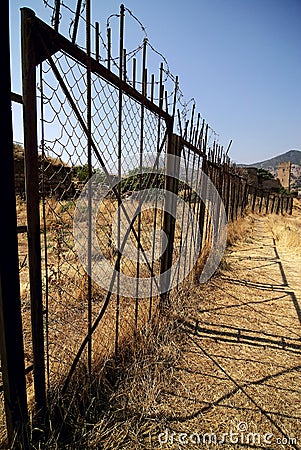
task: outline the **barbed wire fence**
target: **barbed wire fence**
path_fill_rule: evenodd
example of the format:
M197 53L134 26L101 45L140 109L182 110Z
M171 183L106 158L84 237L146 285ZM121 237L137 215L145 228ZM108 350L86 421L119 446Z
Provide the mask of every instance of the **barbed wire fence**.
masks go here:
M51 13L51 28L24 7L22 11L23 67L24 74L23 97L12 93L12 100L23 104L25 118L24 131L26 178L26 204L19 199L19 252L23 252L28 237L28 252L23 255L20 276L26 289L22 301L26 377L27 389L34 389L35 409L43 417L51 395L74 397L75 384L90 381L106 359L118 356L122 348L135 341L139 332L152 324L159 312L170 304L169 292L184 283L198 283L203 267L199 264L203 253L214 246L216 231L221 232L223 210L228 221L234 221L248 210L269 213L292 212L292 198L265 191L250 183L246 175L233 166L216 133L196 110L196 100L185 101L177 77L172 74L165 57L150 44L145 27L133 13L122 5L119 14L109 15L102 33L98 22L91 24L90 1L78 1L74 11L65 1L43 2ZM132 20L142 33L142 42L128 52L124 47L124 18ZM209 194L210 188L202 179L203 173L210 180L222 201L214 221L210 210L213 202ZM146 63L148 51L162 59L158 75L149 72ZM118 26L119 47L117 58L112 55L112 21ZM13 422L8 435L11 441L16 428ZM197 185L203 194L198 196Z

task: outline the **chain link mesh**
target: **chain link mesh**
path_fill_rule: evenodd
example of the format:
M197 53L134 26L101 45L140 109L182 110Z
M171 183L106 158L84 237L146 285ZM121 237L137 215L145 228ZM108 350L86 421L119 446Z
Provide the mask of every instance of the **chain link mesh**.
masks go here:
M57 52L53 59L79 112L74 111L67 99L60 83L56 79L48 63L43 62L40 82L41 104L41 159L40 190L43 201L41 207L44 236L43 254L44 264L44 294L46 325L47 371L49 384L60 383L67 373L77 352L79 344L85 339L94 322L101 313L101 323L93 332L93 356L95 364L102 358L115 352L123 341L127 339L153 315L157 301L152 298L153 280L149 284L149 297L142 299L131 299L112 294L107 305L107 292L93 282L90 295L88 287L88 277L74 248L73 219L78 196L91 174L96 175L107 184L105 173L109 173L112 179L122 177L116 191L122 196L120 200L112 188L102 201L97 214L97 237L101 255L114 267L118 258L118 247L112 235L112 225L121 199L130 197L131 209L139 207L139 200L133 193L140 188L164 187L157 176L149 177L142 172L153 166L154 160L147 155L162 150L166 136L166 127L164 121L126 94L122 94L122 112L119 108L120 90L97 75L91 74L91 138L101 157L101 161L92 149L91 167L88 160L88 136L78 120L78 113L87 125L87 102L86 69L63 52ZM159 261L147 261L143 251L154 252L151 233L162 228L162 213L147 209L142 211L127 239L137 250L137 262L123 255L120 260L120 272L137 279L137 296L139 296L139 277L150 277L152 273L159 275ZM109 281L111 270L101 275ZM92 318L88 317L89 303L92 309ZM138 250L137 238L142 248ZM113 285L117 287L118 275ZM127 217L122 216L122 224ZM61 340L64 335L69 338Z

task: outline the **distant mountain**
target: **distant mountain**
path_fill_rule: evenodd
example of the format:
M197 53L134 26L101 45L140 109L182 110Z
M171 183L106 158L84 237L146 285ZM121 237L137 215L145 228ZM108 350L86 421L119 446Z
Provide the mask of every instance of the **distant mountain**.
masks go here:
M290 151L267 160L254 163L253 164L243 165L245 167L252 167L263 168L269 170L273 169L274 171L278 169L278 163L292 161L290 162L294 165L300 165L301 167L301 151L297 150L290 150Z
M283 162L292 162L291 171L291 190L300 190L301 186L301 151L295 150L291 150L268 160L258 162L251 164L245 165L239 165L242 167L250 167L263 168L269 171L273 174L275 178L277 178L278 172L278 163Z

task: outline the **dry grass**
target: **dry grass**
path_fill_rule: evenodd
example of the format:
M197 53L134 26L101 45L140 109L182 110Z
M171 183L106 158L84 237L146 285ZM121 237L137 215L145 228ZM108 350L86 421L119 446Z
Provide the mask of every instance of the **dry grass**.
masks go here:
M148 441L158 430L156 420L152 419L157 415L157 404L162 393L168 386L177 382L173 369L181 356L182 336L170 312L159 320L154 319L152 323L140 328L134 340L129 338L130 334L122 343L118 358L112 357L100 358L98 365L95 365L91 378L87 376L84 366L79 367L64 398L60 396L60 386L50 392L49 429L49 434L44 436L43 449L72 449L77 450L92 449L145 448L144 440ZM38 438L36 445L34 439L31 445L33 449L38 449L41 444L41 433Z
M263 268L258 261L270 258L269 251L273 252L273 241L268 235L268 222L266 217L253 215L232 225L230 229L230 242L221 270L205 285L193 288L189 285L172 294L172 304L167 317L155 334L142 336L139 343L119 367L118 380L108 401L108 411L87 435L86 448L97 449L137 449L182 448L178 441L179 433L213 432L220 436L231 429L235 433L239 422L247 422L250 432L262 434L269 431L277 439L287 439L281 434L294 438L298 436L300 403L300 383L297 378L300 367L299 355L293 351L299 329L293 305L285 294L277 294L268 288L271 276L274 280L280 276L277 266ZM158 435L168 429L169 443L160 445ZM264 225L264 232L260 231L261 246L258 251L258 226ZM248 278L247 285L234 282ZM230 450L234 445L228 443L223 447ZM243 262L245 257L251 261L249 265ZM284 347L279 335L286 339ZM191 443L184 448L196 448ZM257 283L263 287L252 286Z
M268 224L277 243L281 248L288 249L293 253L297 255L301 255L301 209L296 208L292 216L285 215L285 219L281 216L274 214L267 217Z
M243 240L246 240L251 233L252 233L252 229L255 221L258 216L254 214L250 213L244 217L240 217L233 222L228 223L227 246L233 246L237 243L239 243Z
M84 382L87 370L87 355L85 350L73 379L67 404L61 405L60 392L65 379L80 345L88 332L88 321L87 276L73 250L73 226L74 202L69 201L59 202L54 198L46 199L44 214L46 218L47 244L47 273L42 260L43 278L47 277L48 293L48 338L47 342L49 358L49 379L51 387L50 401L52 433L47 444L47 448L61 448L62 442L82 437L82 430L87 422L91 422L90 411L97 407L97 417L103 414L103 395L98 396L97 391L102 390L108 384L107 367L113 364L112 359L115 351L117 299L113 294L100 323L93 335L93 351L92 360L95 380ZM144 329L149 317L150 299L141 299L138 306L134 299L120 297L118 307L119 317L118 346L128 352L129 345L126 341ZM21 292L25 356L25 366L29 367L33 361L32 353L28 263L27 256L27 237L25 233L18 236L19 242ZM98 235L101 249L106 257L113 265L116 257L116 248L112 242L110 226L117 207L117 202L106 200L99 211L99 220ZM92 291L92 319L95 320L104 302L107 293L93 282ZM150 226L154 219L153 212L147 210L142 214L143 232L148 237L153 230ZM19 198L17 202L18 225L25 225L27 219L25 202ZM126 258L122 258L121 264L124 274L136 275L136 264ZM32 373L28 373L27 378L29 408L32 409L34 400ZM5 439L5 424L4 411L1 410L0 435L0 449ZM85 403L91 398L91 389L96 391L92 406ZM157 310L157 299L152 299L152 312ZM147 268L142 266L141 275L147 275ZM44 241L42 238L42 254L45 259ZM41 208L41 223L43 228L42 212ZM93 388L85 390L91 384ZM158 222L162 216L158 214ZM117 366L114 373L119 371ZM4 407L2 400L0 406Z
M200 286L184 285L171 294L171 306L160 319L146 326L147 304L141 306L141 323L135 339L129 339L134 333L133 317L123 322L124 333L120 338L120 350L118 359L112 358L114 331L110 325L114 319L114 304L107 310L101 329L95 334L94 361L92 378L87 378L85 364L80 364L64 399L60 395L61 386L58 381L53 387L50 398L50 433L42 446L46 449L115 449L159 449L158 435L168 429L175 432L226 432L230 429L236 430L238 422L247 422L252 432L272 432L278 436L280 427L293 437L297 434L298 424L295 419L300 403L300 386L296 374L299 355L290 351L299 332L294 310L288 295L270 290L264 283L277 283L278 268L258 263L269 257L273 242L263 242L272 229L275 239L278 228L296 237L294 228L300 217L266 217L249 214L243 219L239 219L228 227L228 249L218 272L209 282ZM56 291L55 303L60 310L55 310L63 324L72 321L78 333L83 321L82 303L85 299L77 295L68 317ZM65 347L76 350L80 338L77 333ZM124 299L121 309L131 317L132 303ZM259 236L255 229L260 221L264 221L264 232ZM162 447L177 449L182 448L178 442L171 442ZM284 337L286 347L280 346L278 336ZM63 353L55 356L68 362ZM263 343L269 334L271 344ZM53 367L54 373L65 370ZM200 265L206 260L206 251L202 258ZM227 449L232 449L234 445L223 445ZM281 232L277 243L281 244ZM274 425L267 417L273 417ZM65 331L66 338L71 335ZM52 340L60 338L53 335Z

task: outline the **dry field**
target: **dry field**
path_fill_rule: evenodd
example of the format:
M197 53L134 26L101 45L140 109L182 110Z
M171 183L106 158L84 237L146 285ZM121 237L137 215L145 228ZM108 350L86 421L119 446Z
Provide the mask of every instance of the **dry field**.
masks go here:
M284 449L301 448L301 402L300 355L301 351L300 308L301 289L300 280L301 259L297 248L300 236L301 214L296 209L293 216L249 216L229 228L229 246L218 273L205 285L183 287L172 295L172 306L166 317L166 321L161 323L157 335L152 338L141 336L142 346L133 352L132 361L125 364L116 388L109 400L109 411L87 435L86 448L119 449L151 449L168 448L172 449L197 448L255 448ZM276 235L279 228L285 229L288 236ZM295 253L291 252L291 242L295 243Z
M158 449L163 448L178 449L202 447L231 449L236 448L301 448L301 404L300 357L301 349L300 312L301 290L300 276L301 258L301 210L296 205L293 216L280 217L248 214L246 218L229 225L228 247L220 268L206 285L182 285L171 294L171 305L164 317L154 322L152 327L142 328L134 340L124 338L118 360L114 361L108 352L105 360L103 350L112 348L114 332L109 324L114 319L114 308L107 312L101 334L95 336L96 354L100 357L94 367L92 388L83 387L83 373L78 373L74 379L66 401L61 404L59 378L52 392L51 413L51 431L43 447L47 449ZM70 358L86 330L81 328L85 317L82 294L72 296L72 307L66 311L61 302L62 286L72 283L73 272L66 272L54 240L49 247L49 259L53 265L52 302L56 317L55 326L50 327L50 342L55 342L64 330L64 363L69 366L68 351L72 350ZM24 318L26 364L31 364L27 268L25 259L21 272L22 303ZM62 349L59 344L50 362L52 375L66 373L60 362ZM134 315L129 315L123 328L132 335ZM75 333L69 343L66 323L72 323ZM103 298L103 293L95 288L95 300L98 307ZM26 245L20 236L20 254L26 258ZM72 210L65 206L64 211L66 224L72 215ZM58 232L54 221L49 220L53 235ZM141 322L146 318L147 305L142 309ZM64 249L64 260L70 261L71 256ZM0 421L0 433L4 434L4 423ZM109 245L104 245L104 250L111 251ZM128 302L123 308L133 308ZM50 206L48 214L55 214ZM29 387L33 380L28 376ZM20 213L20 225L24 224ZM108 207L104 213L111 214Z

